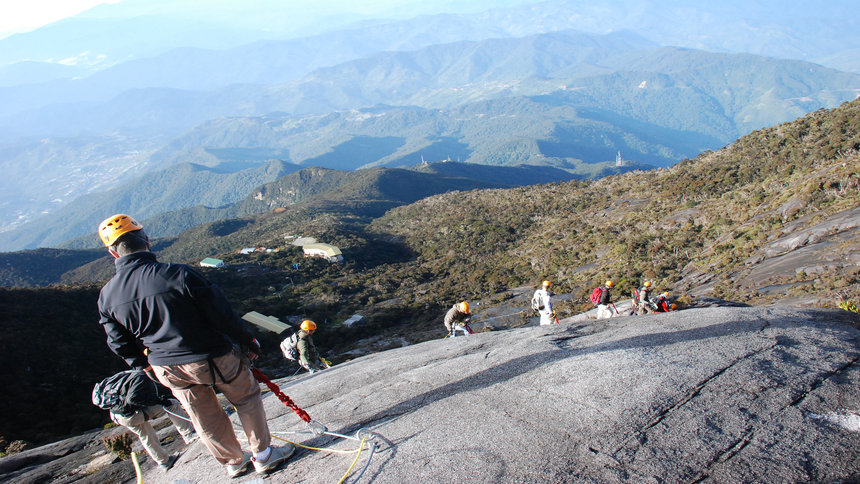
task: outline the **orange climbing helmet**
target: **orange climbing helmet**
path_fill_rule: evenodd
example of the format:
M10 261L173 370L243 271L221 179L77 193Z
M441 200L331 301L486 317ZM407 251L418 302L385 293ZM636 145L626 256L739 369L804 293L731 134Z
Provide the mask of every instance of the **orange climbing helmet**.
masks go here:
M116 214L104 220L99 226L98 233L105 247L111 247L119 237L129 232L135 231L143 229L143 226L129 215L121 214Z
M306 332L316 331L317 327L316 323L310 320L304 320L301 324L300 329Z
M465 314L470 314L470 307L468 303L469 302L464 301L458 304L460 312L464 313Z

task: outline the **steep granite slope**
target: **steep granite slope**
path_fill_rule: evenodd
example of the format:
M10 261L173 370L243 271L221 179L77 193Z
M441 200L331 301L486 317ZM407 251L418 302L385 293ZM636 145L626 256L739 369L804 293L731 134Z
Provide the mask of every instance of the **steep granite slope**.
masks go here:
M860 407L860 319L846 311L721 307L635 318L629 317L478 334L472 337L437 340L359 358L318 374L278 380L284 392L332 432L353 437L360 428L371 430L376 450L368 464L369 451L363 452L350 474L353 479L367 466L359 482L393 483L414 482L478 483L551 482L852 482L860 477L860 430L853 422ZM331 483L343 477L356 455L299 449L287 465L262 482ZM145 483L224 482L224 473L198 442L186 449L175 468L165 474L148 461L144 461ZM283 433L309 429L271 393L264 400L274 434L324 449L355 450L358 443L334 437ZM38 449L0 460L0 477L35 483L51 464L26 467L40 457ZM100 470L91 464L85 481L131 476L129 462L113 464ZM62 468L55 468L59 482L72 482ZM261 482L253 473L234 482ZM84 455L99 450L79 444Z

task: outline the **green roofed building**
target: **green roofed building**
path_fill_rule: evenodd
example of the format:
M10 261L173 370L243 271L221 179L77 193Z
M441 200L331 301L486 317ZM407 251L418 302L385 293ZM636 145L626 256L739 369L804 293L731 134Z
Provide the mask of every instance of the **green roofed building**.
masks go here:
M219 259L211 258L205 258L198 264L202 267L208 267L217 268L224 267L224 261Z
M320 243L313 243L309 244L306 244L302 246L305 257L322 257L333 263L338 262L343 262L343 257L339 248L328 244Z

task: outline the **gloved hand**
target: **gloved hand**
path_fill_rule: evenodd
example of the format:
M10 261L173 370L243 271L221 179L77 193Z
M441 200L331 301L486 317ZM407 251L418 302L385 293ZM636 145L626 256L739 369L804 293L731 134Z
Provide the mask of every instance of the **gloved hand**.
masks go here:
M252 338L250 342L242 346L243 351L247 356L249 360L253 361L258 359L262 354L261 346L256 338Z

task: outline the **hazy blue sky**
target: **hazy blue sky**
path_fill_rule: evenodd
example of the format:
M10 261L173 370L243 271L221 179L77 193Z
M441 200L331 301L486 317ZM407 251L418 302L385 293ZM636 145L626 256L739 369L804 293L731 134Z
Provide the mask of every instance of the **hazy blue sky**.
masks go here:
M120 0L13 0L0 2L0 39L15 33L31 31L36 28L79 13L99 4L106 3L115 3Z
M152 0L144 2L134 2L127 0L1 0L0 5L0 39L16 33L31 31L39 27L80 13L100 4L116 4L122 1L123 5L134 3L141 10L168 10L205 5L210 9L216 4L228 5L228 8L247 7L248 3L237 0L166 0ZM302 0L282 0L285 3L289 2L290 8L300 9L309 5L327 4L332 8L342 8L349 11L366 13L397 9L409 5L413 10L458 11L468 10L473 5L485 8L490 5L501 6L534 2L539 0L498 0L492 3L485 0ZM278 4L281 0L254 0L250 3L268 3Z

